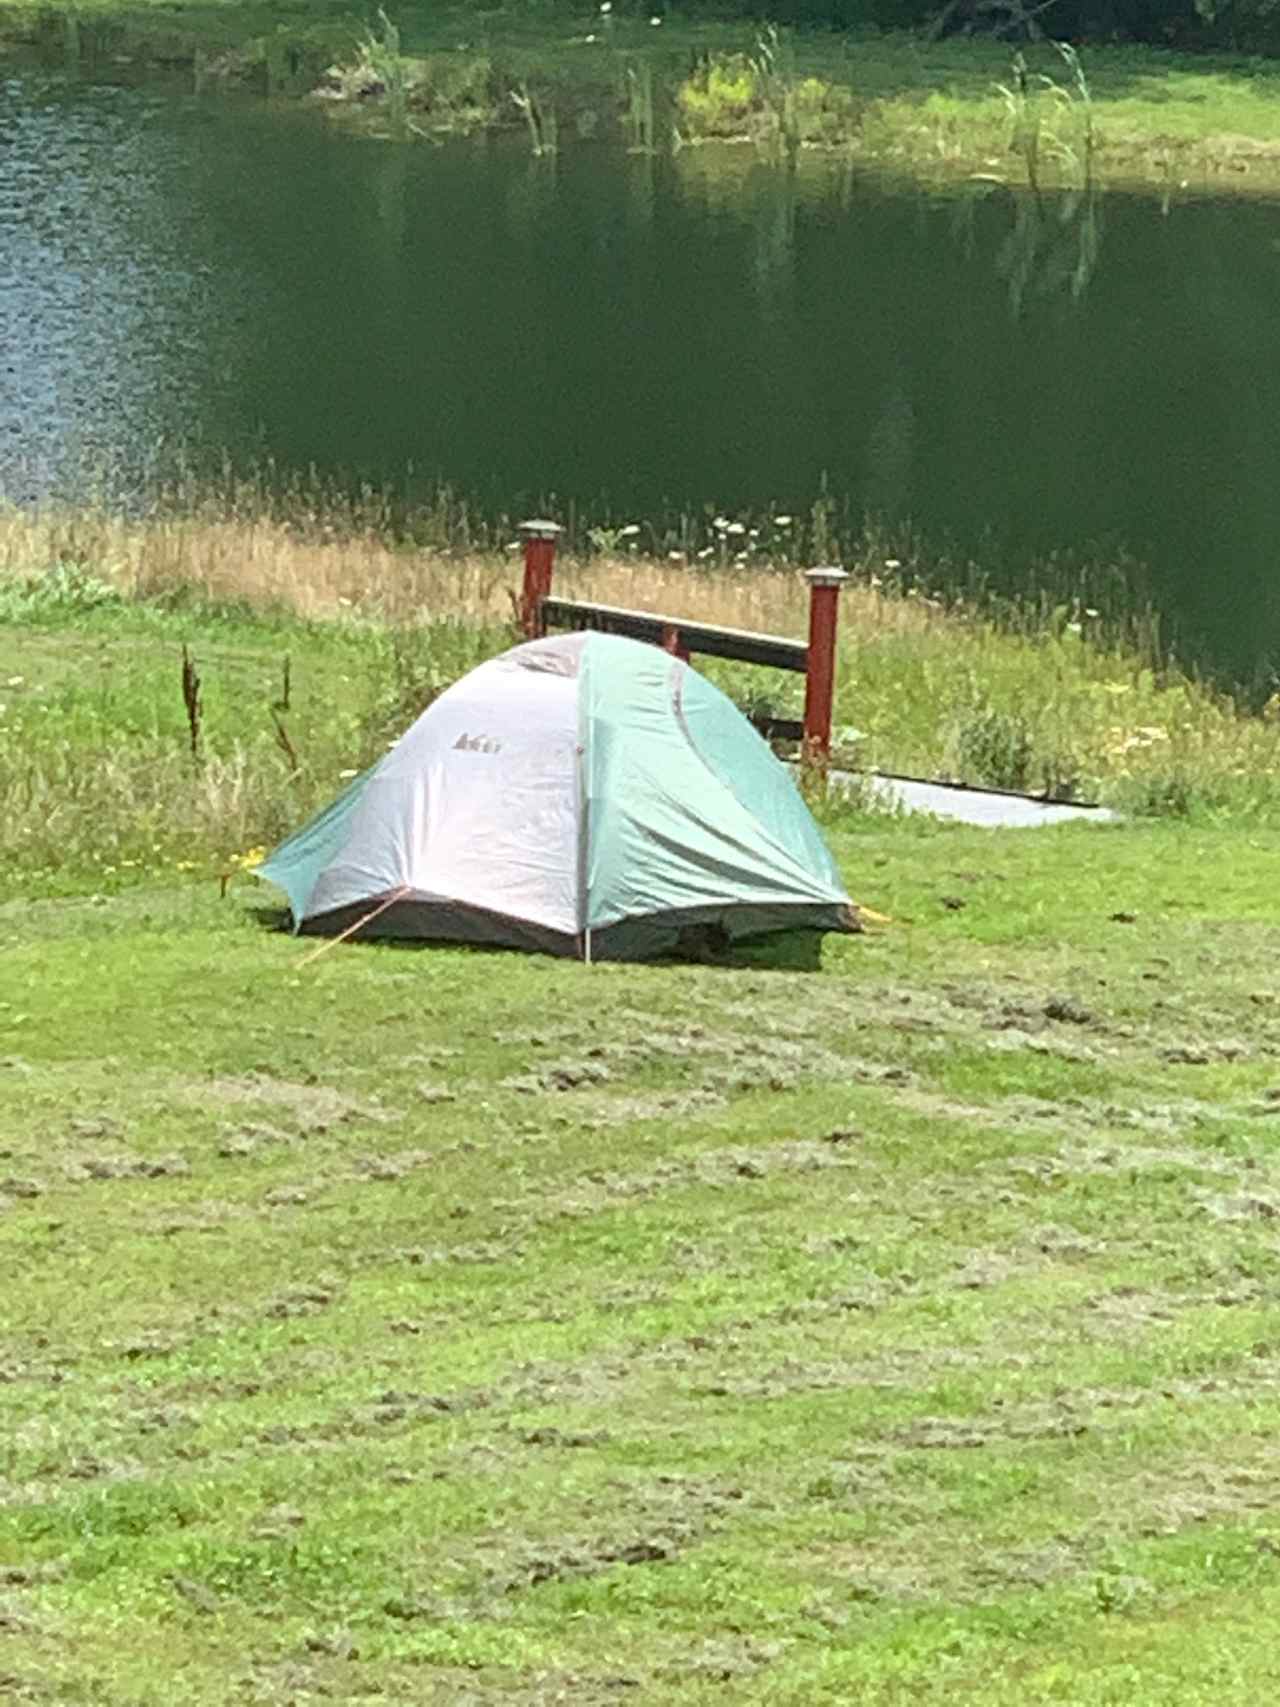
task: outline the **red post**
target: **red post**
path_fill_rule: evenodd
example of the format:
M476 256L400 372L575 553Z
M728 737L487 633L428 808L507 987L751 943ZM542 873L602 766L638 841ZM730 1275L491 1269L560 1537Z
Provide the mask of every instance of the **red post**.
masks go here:
M810 614L804 718L804 756L812 762L824 763L830 752L839 597L841 586L848 579L847 572L838 567L820 567L808 571L806 577L810 585Z
M541 616L541 601L550 595L558 539L563 529L552 521L539 519L523 522L520 529L524 544L524 574L519 610L521 628L527 639L537 638L543 631Z
M662 646L665 651L672 654L683 661L688 662L690 655L688 649L683 645L679 627L673 624L663 624Z

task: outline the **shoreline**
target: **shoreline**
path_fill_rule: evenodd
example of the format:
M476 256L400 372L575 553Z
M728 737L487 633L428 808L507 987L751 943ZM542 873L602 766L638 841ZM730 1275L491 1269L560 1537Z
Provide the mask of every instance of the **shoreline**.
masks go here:
M249 3L216 9L200 6L118 12L102 5L60 13L0 3L0 54L10 65L34 65L108 83L190 78L192 92L236 91L309 104L359 135L417 143L499 132L524 134L536 155L601 143L651 157L683 148L747 147L785 166L815 155L900 182L938 188L1129 189L1159 196L1280 194L1280 62L1134 47L1026 48L1022 74L1008 45L974 38L927 43L915 36L760 31L748 25L606 19L607 29L583 31L580 14L531 27L458 16L425 27L370 26L338 8L296 15Z

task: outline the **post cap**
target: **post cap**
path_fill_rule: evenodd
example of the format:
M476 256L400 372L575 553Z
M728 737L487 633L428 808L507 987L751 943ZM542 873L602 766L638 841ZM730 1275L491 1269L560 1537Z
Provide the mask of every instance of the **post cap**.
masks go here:
M520 531L525 538L549 540L555 540L564 531L560 525L550 520L544 519L535 519L525 521L520 524Z
M806 578L812 587L840 587L849 577L848 572L838 566L821 566L806 571Z

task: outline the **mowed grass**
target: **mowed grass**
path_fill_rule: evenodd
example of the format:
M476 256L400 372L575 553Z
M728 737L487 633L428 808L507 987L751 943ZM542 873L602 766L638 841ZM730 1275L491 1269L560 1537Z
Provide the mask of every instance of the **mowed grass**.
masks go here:
M64 802L56 871L10 856L0 923L0 1640L4 1698L62 1703L703 1701L1251 1704L1274 1695L1280 1587L1280 1323L1274 1279L1280 1186L1277 833L1259 822L1163 821L999 834L836 811L829 831L852 894L891 922L826 945L817 970L786 940L724 966L586 967L514 954L303 943L274 929L273 896L214 850L262 832L260 792L239 821L201 778L241 742L247 778L272 750L282 767L268 799L286 819L338 782L249 737L292 655L291 739L332 763L414 686L351 625L110 608L0 629L0 680L22 674L61 700L73 775L196 777L134 864L90 858L93 812L108 840L140 798L85 788ZM184 756L176 645L182 624L205 672L205 760ZM458 629L434 667L460 667L483 637Z
M490 1701L1258 1702L1272 1694L1280 1576L1275 1220L1278 1213L1275 838L1163 825L991 834L880 820L833 837L852 890L894 920L863 938L827 943L820 971L790 970L787 944L728 967L592 967L497 953L307 945L264 928L248 888L156 879L117 896L8 904L0 963L0 1242L8 1281L0 1355L0 1572L7 1698L102 1704L335 1699Z

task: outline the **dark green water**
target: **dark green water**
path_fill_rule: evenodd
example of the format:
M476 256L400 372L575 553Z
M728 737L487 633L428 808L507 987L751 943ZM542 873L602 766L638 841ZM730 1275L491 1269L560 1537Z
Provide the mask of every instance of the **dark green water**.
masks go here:
M1280 653L1280 204L1202 198L1173 205L1115 193L1100 204L1098 261L1079 290L1087 208L1012 203L1006 191L960 199L883 191L826 162L789 175L734 149L641 160L608 145L566 142L557 162L532 161L518 139L433 146L357 140L306 109L16 77L0 85L0 487L17 499L39 497L96 463L124 490L182 442L196 452L384 481L440 477L494 511L518 513L548 494L623 522L694 508L803 510L826 477L833 496L979 555L996 580L1017 588L1033 558L1056 552L1135 558L1187 655L1253 682Z

